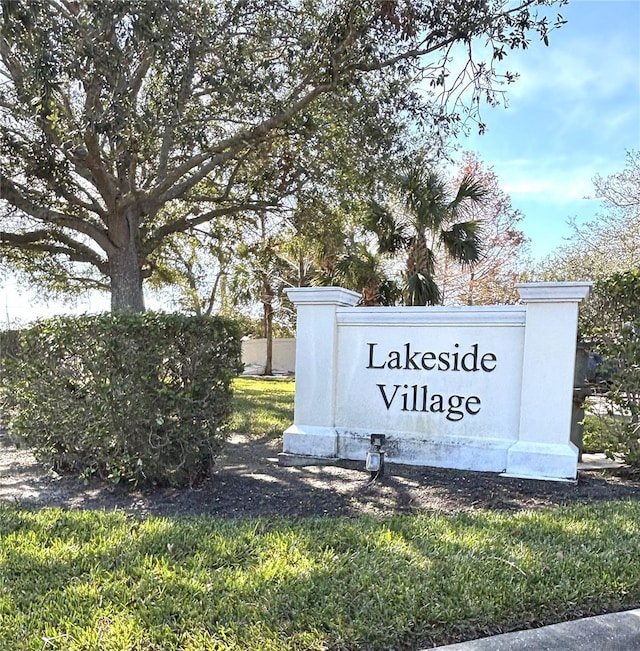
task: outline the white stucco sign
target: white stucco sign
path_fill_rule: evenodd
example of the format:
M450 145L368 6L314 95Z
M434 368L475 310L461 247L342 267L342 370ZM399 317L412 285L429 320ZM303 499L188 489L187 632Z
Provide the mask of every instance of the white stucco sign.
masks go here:
M294 424L284 434L283 455L364 460L373 433L384 434L387 462L499 472L514 476L553 479L575 479L579 452L570 440L578 303L588 295L590 283L538 283L518 285L523 306L375 308L354 307L360 296L342 288L303 288L287 290L298 311Z

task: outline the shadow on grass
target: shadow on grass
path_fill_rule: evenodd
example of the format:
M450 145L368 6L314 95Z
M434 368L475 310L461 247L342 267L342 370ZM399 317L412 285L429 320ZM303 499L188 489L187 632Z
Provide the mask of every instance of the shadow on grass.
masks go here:
M91 636L106 648L123 648L126 632L129 648L362 649L416 648L565 619L571 607L583 609L575 617L637 601L638 567L627 560L640 552L636 530L637 505L611 504L605 509L565 509L539 514L529 512L512 516L484 512L453 517L332 519L295 521L278 518L237 521L128 518L123 512L106 514L57 511L26 512L3 508L0 523L0 573L6 598L3 637L19 651L40 647L42 640L64 630L65 645L51 648L99 648L81 642ZM626 553L606 553L621 528L630 532L617 549ZM188 645L194 632L199 636L199 646Z

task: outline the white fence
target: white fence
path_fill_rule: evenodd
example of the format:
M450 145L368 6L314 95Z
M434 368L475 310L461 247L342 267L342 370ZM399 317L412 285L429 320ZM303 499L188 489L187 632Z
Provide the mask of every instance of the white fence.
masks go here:
M278 338L273 340L272 359L272 367L274 374L293 375L295 371L296 351L296 342L295 338ZM266 358L267 341L264 337L255 339L247 339L242 341L242 361L245 366L245 374L260 375L264 373Z

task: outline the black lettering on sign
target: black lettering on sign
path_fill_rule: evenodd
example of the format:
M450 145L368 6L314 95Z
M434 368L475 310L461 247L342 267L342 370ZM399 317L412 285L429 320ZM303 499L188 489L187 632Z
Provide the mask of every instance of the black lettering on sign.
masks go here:
M448 397L438 393L429 394L428 385L377 384L386 409L390 411L394 405L400 412L417 412L445 414L446 419L453 422L461 421L466 415L477 415L481 409L481 399L477 396L452 395Z
M467 351L460 350L460 343L454 343L453 350L437 351L423 351L412 348L411 342L404 343L401 350L392 349L384 353L376 349L380 344L373 342L366 343L368 350L368 361L366 369L410 370L469 372L476 372L481 371L489 373L495 370L497 366L497 357L495 353L491 352L480 353L479 344L475 343L471 345Z

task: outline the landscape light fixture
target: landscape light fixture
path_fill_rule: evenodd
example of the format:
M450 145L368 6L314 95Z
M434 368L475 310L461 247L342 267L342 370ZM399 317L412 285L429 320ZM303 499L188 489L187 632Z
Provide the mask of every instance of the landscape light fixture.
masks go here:
M371 473L371 478L374 479L384 475L384 452L382 448L385 442L385 435L381 434L371 434L370 441L371 447L366 456L365 469Z

